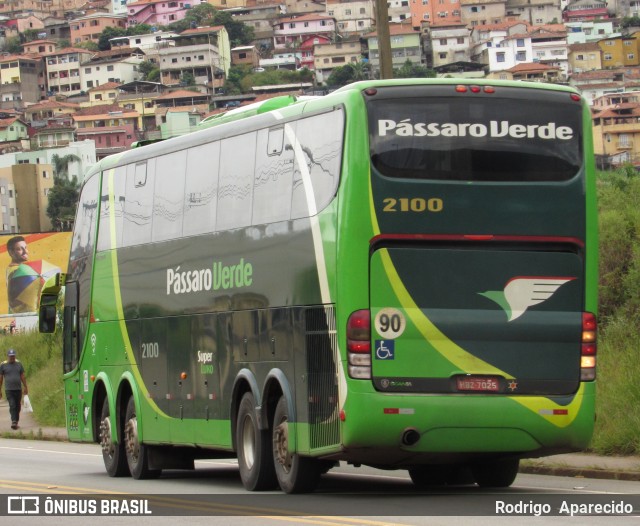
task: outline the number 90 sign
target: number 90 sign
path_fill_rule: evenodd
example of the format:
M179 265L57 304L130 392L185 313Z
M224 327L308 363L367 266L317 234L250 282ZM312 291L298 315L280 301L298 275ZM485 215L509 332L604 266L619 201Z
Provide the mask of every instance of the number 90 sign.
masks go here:
M375 318L375 327L378 334L386 339L396 339L404 332L406 325L406 321L404 316L398 309L392 308L382 308L377 314Z

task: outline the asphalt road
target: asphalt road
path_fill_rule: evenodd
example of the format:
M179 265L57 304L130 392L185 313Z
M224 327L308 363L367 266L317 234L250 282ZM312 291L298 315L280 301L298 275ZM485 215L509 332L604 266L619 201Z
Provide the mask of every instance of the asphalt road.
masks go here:
M106 524L152 524L156 526L182 524L231 524L235 525L278 524L355 525L380 526L389 524L408 525L460 525L461 521L478 526L501 524L572 524L640 524L640 482L529 475L519 475L512 487L504 491L483 490L474 486L420 490L414 487L405 471L385 471L341 465L324 476L317 491L309 495L285 495L279 492L249 493L242 486L234 460L212 460L196 462L196 471L165 471L159 480L136 481L130 478L109 478L104 471L100 449L98 445L2 439L0 445L0 514L24 505L26 510L38 500L38 524L87 524L87 517L73 516L84 505L89 514L100 514L105 501L112 504L119 515L91 519ZM607 513L597 517L550 516L543 508L548 502L551 510L557 510L563 501L568 506L603 503L631 503L633 510L614 517ZM536 507L542 516L521 515L515 505ZM11 518L22 524L33 523L35 516L27 517L12 512ZM149 509L153 516L132 517L125 514ZM42 516L54 510L58 510L72 516ZM516 515L504 515L495 511L499 504L505 510Z

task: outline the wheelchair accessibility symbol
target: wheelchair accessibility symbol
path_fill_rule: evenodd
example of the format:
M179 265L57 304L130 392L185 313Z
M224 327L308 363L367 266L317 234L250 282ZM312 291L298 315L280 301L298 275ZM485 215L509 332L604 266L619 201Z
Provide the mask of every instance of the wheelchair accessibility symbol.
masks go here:
M395 340L375 340L376 355L376 359L383 360L393 360L395 356Z

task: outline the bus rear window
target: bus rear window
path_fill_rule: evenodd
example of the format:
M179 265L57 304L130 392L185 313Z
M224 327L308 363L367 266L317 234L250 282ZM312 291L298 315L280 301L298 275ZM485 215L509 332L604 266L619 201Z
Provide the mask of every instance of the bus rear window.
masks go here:
M582 162L582 108L563 93L561 101L556 94L546 100L524 100L520 98L476 97L420 97L405 99L387 98L370 101L368 105L372 166L386 177L458 181L519 182L564 181L572 178L579 172Z

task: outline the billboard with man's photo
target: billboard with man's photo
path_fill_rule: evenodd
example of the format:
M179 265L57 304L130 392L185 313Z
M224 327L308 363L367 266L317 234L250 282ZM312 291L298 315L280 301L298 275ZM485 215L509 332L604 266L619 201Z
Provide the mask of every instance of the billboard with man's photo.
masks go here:
M0 286L0 315L4 315L36 313L41 289L47 279L58 272L66 272L68 262L72 232L52 232L51 233L9 234L0 236L0 266L5 274L4 284Z

